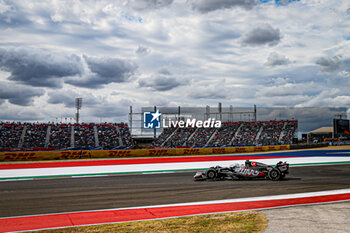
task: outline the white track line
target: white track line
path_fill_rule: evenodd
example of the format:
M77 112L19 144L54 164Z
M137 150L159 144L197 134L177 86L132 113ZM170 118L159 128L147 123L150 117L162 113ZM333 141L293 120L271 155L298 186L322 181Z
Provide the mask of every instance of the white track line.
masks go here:
M350 189L339 189L337 190L333 190L313 192L300 193L279 195L265 196L254 197L242 198L229 199L219 200L208 201L194 202L181 203L171 204L153 205L145 206L130 207L118 208L106 209L88 210L84 211L64 212L53 213L33 215L28 215L8 217L1 217L0 219L4 219L18 217L41 216L49 215L77 213L88 212L112 211L114 210L139 209L150 208L170 207L187 206L198 205L217 204L233 203L242 202L265 201L291 199L309 197L314 197L332 195L342 194L346 194L350 193Z
M229 160L227 161L217 161L195 162L167 163L143 164L121 165L86 166L72 167L39 168L23 169L8 169L0 170L0 178L23 178L27 177L50 176L78 175L82 175L84 174L89 175L105 173L118 173L141 172L145 172L175 170L198 169L208 168L212 166L228 166L231 164L238 163L243 164L245 160ZM350 157L335 157L308 157L286 158L260 159L256 159L255 161L261 162L272 165L282 160L294 165L308 163L316 163L339 162L350 162Z

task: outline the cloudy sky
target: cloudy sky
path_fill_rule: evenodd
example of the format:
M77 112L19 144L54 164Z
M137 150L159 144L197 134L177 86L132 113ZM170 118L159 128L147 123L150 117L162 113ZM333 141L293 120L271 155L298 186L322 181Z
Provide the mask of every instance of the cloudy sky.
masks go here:
M83 107L81 111L81 120L86 122L115 121L125 121L131 104L137 111L142 106L217 106L218 102L239 107L256 105L263 107L283 106L296 107L350 107L350 3L346 0L157 0L106 0L98 1L82 0L22 1L0 0L0 120L40 121L44 122L74 117L74 98L83 97Z

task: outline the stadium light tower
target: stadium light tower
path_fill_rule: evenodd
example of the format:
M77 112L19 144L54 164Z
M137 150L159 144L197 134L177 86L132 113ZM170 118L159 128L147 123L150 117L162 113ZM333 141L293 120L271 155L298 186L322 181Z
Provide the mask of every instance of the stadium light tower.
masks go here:
M76 122L78 125L79 121L79 117L80 117L79 111L82 107L82 98L76 98L75 101L75 106L77 110L76 117Z

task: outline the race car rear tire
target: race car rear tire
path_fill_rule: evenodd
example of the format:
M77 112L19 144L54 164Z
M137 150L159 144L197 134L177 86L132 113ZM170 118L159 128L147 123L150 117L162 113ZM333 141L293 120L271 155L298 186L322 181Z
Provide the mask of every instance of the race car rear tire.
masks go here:
M278 169L274 168L271 168L273 169L269 170L268 175L269 179L274 180L274 181L277 180L281 179L281 173Z
M209 170L208 170L206 175L208 179L215 179L217 175L217 172L215 170L211 169Z

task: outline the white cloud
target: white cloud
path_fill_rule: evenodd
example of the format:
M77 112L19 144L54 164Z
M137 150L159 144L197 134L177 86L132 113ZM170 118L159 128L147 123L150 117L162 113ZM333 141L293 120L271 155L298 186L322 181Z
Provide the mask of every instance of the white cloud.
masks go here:
M159 92L167 91L171 90L180 86L187 85L189 82L182 79L177 78L172 75L167 69L163 68L151 77L143 78L138 80L139 87L144 88L149 88L153 90L154 91L161 91Z
M293 62L286 57L286 56L279 54L275 52L271 53L270 53L269 57L268 57L266 62L265 65L270 66L278 66L287 65Z
M299 107L311 107L315 106L326 107L332 106L330 107L345 107L350 105L350 96L345 94L341 94L344 92L337 88L333 88L329 90L325 90L318 94L318 95L314 96L307 101L304 102L297 105Z
M143 56L144 56L150 53L150 51L147 47L139 46L136 51L136 54Z
M98 120L104 113L107 119L115 119L111 115L126 114L125 106L132 104L135 108L145 105L166 104L203 106L220 102L242 106L256 104L272 106L329 106L347 104L350 94L341 89L349 84L350 60L350 29L347 0L336 1L329 0L295 1L289 4L276 6L274 1L265 4L257 1L204 1L200 0L162 1L105 0L101 1L35 1L16 1L0 1L0 50L6 52L6 62L1 63L0 80L8 82L14 87L19 83L29 90L38 90L33 86L39 86L43 94L34 92L30 96L30 105L26 109L41 109L37 117L48 121L60 115L74 115L74 110L67 104L79 94L84 94L85 103L82 115L86 121ZM17 107L4 97L1 102L5 116L9 116ZM170 75L160 71L165 67L169 70ZM98 111L96 105L106 104L106 109L100 106ZM65 103L59 100L60 96L67 99ZM59 88L54 95L52 87ZM33 76L29 71L38 71ZM16 48L23 48L21 54ZM113 111L113 103L118 107ZM100 112L98 117L94 111Z
M9 5L4 1L0 1L0 14L2 14L11 10L11 6Z
M257 0L237 0L233 1L223 0L194 0L192 4L193 9L198 11L202 13L206 13L222 9L229 9L237 7L240 7L249 10L256 6L258 2Z
M263 24L259 26L254 28L249 31L244 35L242 40L243 44L253 46L257 46L264 45L266 44L270 46L274 46L278 44L280 42L281 38L280 30L277 28L273 28L271 25L267 24Z
M341 77L347 78L350 77L350 72L344 70L339 72L338 73L337 75Z
M341 58L341 56L335 56L330 58L324 57L319 58L316 60L316 64L320 66L320 70L323 72L332 72L336 70L340 67L342 63Z

